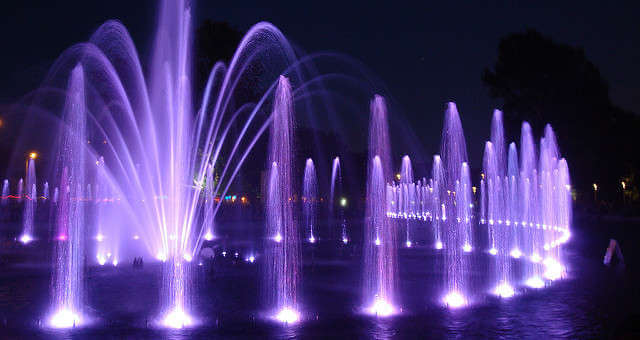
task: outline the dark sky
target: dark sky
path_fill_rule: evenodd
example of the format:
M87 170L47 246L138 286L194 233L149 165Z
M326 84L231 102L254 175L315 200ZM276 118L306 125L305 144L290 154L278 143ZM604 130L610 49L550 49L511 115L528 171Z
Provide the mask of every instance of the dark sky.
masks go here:
M453 2L449 1L416 1L415 6L403 1L368 2L346 1L197 1L197 20L227 21L243 33L255 22L266 20L274 23L296 45L308 52L329 50L347 54L360 60L384 81L429 153L437 152L444 103L452 100L457 102L468 139L471 162L479 161L483 140L488 137L491 112L494 106L480 80L482 69L494 63L499 39L507 34L533 28L559 42L583 47L588 58L598 67L609 84L612 99L618 106L640 113L640 67L637 63L640 59L640 2L628 2L615 4L598 1L569 2L565 1L514 1L482 4L478 1ZM37 85L52 62L67 46L87 39L104 20L115 18L122 21L129 29L143 56L150 44L156 15L156 2L148 0L122 1L85 1L67 0L58 5L48 1L25 1L3 6L0 23L3 49L0 53L0 103L11 102Z

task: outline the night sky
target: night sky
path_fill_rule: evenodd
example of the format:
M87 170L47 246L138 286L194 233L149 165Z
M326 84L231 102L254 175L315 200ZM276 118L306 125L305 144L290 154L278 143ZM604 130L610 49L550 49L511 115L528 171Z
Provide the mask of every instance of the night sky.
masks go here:
M559 42L583 47L588 58L598 67L610 86L611 97L615 105L640 114L639 84L640 74L640 22L636 20L640 12L640 3L615 4L600 2L577 2L537 1L528 3L512 1L506 4L452 4L446 1L419 1L415 6L393 0L378 4L347 1L202 1L197 3L197 20L226 21L243 33L257 21L271 21L297 46L309 53L329 50L349 55L361 61L385 83L402 112L430 155L438 151L444 102L455 101L461 113L472 163L480 160L483 140L488 139L491 111L498 103L491 100L480 79L483 68L494 65L499 39L507 34L533 28ZM0 103L7 104L36 87L55 58L66 48L74 43L86 40L101 23L109 19L119 19L127 26L142 56L146 55L152 39L156 14L156 1L74 1L56 5L48 1L15 2L4 6L0 23L3 50L0 57Z

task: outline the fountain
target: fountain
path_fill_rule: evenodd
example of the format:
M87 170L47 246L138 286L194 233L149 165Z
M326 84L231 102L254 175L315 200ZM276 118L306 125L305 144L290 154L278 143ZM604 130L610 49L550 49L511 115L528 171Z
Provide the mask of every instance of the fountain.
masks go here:
M314 244L317 240L318 235L316 229L317 219L318 189L315 167L312 158L306 159L303 181L302 199L303 211L303 219L305 228L308 228L308 242Z
M462 183L462 173L468 166L467 159L466 144L460 119L455 103L448 103L445 115L440 154L443 172L439 185L439 192L442 211L441 222L443 226L443 235L445 258L443 271L445 279L445 296L443 300L445 304L451 307L457 307L467 303L468 289L466 279L469 259L462 255L474 245L465 243L465 238L470 237L465 231L469 229L463 224L458 222L456 218L451 218L446 215L455 216L458 196L456 189L456 183ZM466 193L459 196L465 197Z
M264 288L265 302L276 320L286 323L296 323L300 317L299 287L302 271L300 259L300 239L296 221L294 217L292 184L293 174L292 166L293 148L293 104L291 94L291 86L288 79L281 76L279 80L274 99L271 129L269 143L269 156L268 160L269 168L266 201L266 213L267 233L268 237L265 241L265 252L266 262L264 280Z
M68 87L68 96L64 111L64 125L61 137L61 144L58 154L58 163L61 168L60 185L62 189L57 208L55 231L56 238L54 248L54 256L52 284L52 312L48 322L49 326L56 328L66 328L79 326L87 322L84 314L84 270L83 266L84 258L85 205L82 199L85 185L85 155L86 127L85 84L82 66L76 66L72 72Z
M329 203L330 217L339 220L339 225L340 239L344 245L349 242L349 237L347 231L347 224L345 216L345 208L348 204L346 197L343 196L342 185L342 176L339 157L335 157L332 163L332 171ZM335 215L335 197L339 196L339 201L338 216Z
M391 178L389 132L387 122L387 107L383 97L376 95L371 103L371 116L369 126L369 148L365 222L365 229L363 249L364 268L363 273L363 297L366 313L383 317L398 313L397 288L397 265L396 234L392 219L387 218L387 183Z
M25 196L23 212L23 229L19 240L24 244L26 244L33 240L34 236L34 217L37 204L36 177L35 162L34 157L30 157L27 162L26 186L29 192Z

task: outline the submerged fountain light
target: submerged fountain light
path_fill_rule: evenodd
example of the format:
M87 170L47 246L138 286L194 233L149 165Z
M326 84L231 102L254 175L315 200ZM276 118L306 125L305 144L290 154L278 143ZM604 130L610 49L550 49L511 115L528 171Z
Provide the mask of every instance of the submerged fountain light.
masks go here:
M138 235L134 235L133 238L134 240L138 240L139 238L139 236Z
M208 241L214 240L213 239L214 237L212 233L210 232L212 231L206 231L208 232L204 235L204 239Z
M167 259L166 254L165 254L161 252L160 252L156 255L156 259L162 262L165 262Z
M184 260L188 262L191 262L192 260L193 259L191 254L185 253L183 256Z
M470 244L466 243L463 247L463 251L468 253L469 252L473 251L472 250L472 248Z
M347 237L343 237L342 240L343 244L347 244L348 242L348 241Z
M282 241L282 237L280 233L279 233L274 237L274 241L277 241L275 242L280 243Z
M179 329L193 325L193 321L190 315L189 315L183 310L179 308L175 308L167 314L162 321L161 324L166 327L170 328Z
M376 238L375 243L376 246L380 246L381 242L380 238Z
M67 328L76 327L81 324L81 319L79 315L75 312L69 309L62 309L55 312L49 321L49 326L53 328Z
M543 263L544 263L545 267L544 277L550 280L556 280L560 278L564 275L565 268L561 263L556 260L552 258L546 258Z
M535 263L539 263L542 259L537 253L534 253L531 257L531 261Z
M316 240L314 236L312 235L311 235L308 240L309 240L309 242L313 244L313 242L314 244Z
M516 258L514 259L518 259L520 258L522 254L520 250L517 247L510 252L511 257Z
M118 265L118 263L119 263L117 259L114 259L112 262L112 264L114 267Z
M492 247L489 251L490 254L495 256L495 254L496 256L498 252L496 248Z
M95 237L98 242L102 242L104 240L104 236L103 235L99 233L96 237Z
M275 319L281 322L289 324L298 322L300 318L300 316L298 312L293 309L286 307L282 309L275 315Z
M515 292L512 286L505 282L503 282L494 289L494 294L502 298L509 298L513 296L514 296Z
M407 248L411 248L412 246L412 242L409 240L407 240L406 243Z
M24 244L27 244L33 240L33 238L28 234L22 234L24 235L20 236L19 241Z
M437 241L435 245L435 249L438 249L439 250L443 248L443 245L441 241Z
M248 259L248 260L250 263L254 263L255 262L255 258L254 256L250 256Z
M456 308L464 306L467 302L463 295L457 292L451 292L445 296L443 300L444 304L451 308Z
M544 287L544 282L540 277L534 276L536 277L529 278L525 283L528 287L532 288L536 288L536 289Z
M376 298L372 306L367 308L367 312L372 315L375 315L381 317L387 317L392 315L396 313L396 310L393 305L381 298Z

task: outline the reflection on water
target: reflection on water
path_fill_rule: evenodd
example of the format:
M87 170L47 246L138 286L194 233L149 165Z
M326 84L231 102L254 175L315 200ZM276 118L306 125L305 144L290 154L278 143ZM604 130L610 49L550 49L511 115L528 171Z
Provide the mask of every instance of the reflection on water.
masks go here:
M11 338L80 338L113 337L186 339L220 337L280 338L287 339L311 337L368 338L381 339L400 338L596 338L609 335L631 316L638 302L634 281L629 278L629 271L619 271L601 266L601 255L584 250L595 245L590 241L580 241L580 234L576 233L575 244L570 244L568 256L571 271L568 279L556 282L544 289L522 291L511 299L500 299L485 293L489 289L480 269L472 274L478 292L471 307L452 310L444 308L437 303L440 279L438 255L418 247L400 253L400 285L402 313L387 319L362 315L359 284L361 263L357 251L335 251L335 245L319 246L305 253L303 302L305 311L304 320L296 324L284 325L265 317L259 303L260 279L260 256L254 264L242 260L245 253L260 254L259 249L250 248L250 243L235 243L230 239L216 250L226 249L230 254L240 252L239 258L218 256L212 261L199 266L194 278L198 292L195 307L200 326L188 329L170 330L157 328L152 318L157 315L160 266L149 263L141 270L126 264L116 267L91 267L87 273L88 309L93 322L82 329L52 330L41 327L48 300L49 268L39 265L5 267L0 272L0 333ZM481 269L483 259L479 256L477 264Z

